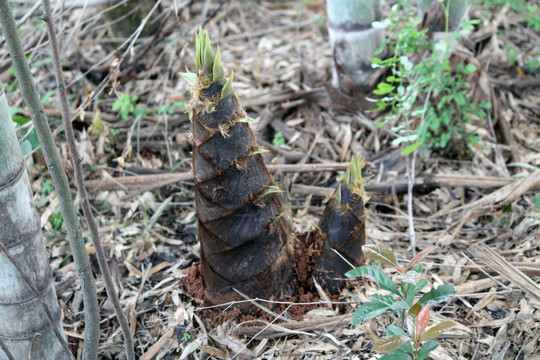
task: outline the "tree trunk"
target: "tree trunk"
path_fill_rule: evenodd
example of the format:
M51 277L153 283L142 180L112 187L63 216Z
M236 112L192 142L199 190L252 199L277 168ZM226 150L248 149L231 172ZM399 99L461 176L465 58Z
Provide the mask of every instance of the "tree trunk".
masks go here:
M220 50L214 56L208 36L200 31L197 40L197 77L192 89L193 97L190 105L193 139L193 168L195 183L195 198L198 216L199 239L201 244L201 269L204 280L206 298L214 304L241 299L235 289L252 297L277 298L292 291L294 247L294 235L276 192L277 188L264 163L249 124L245 122L247 117L232 89L232 73L226 81L223 74Z
M357 88L368 85L373 71L370 60L381 45L384 39L384 29L371 27L372 22L379 20L381 16L379 0L328 0L327 5L329 38L332 46L333 56L333 72L332 86L348 93Z
M35 207L28 177L26 173L24 159L20 150L2 84L0 87L0 160L0 241L8 248L11 255L24 270L31 281L41 294L54 318L54 324L64 337L61 320L61 311L58 305L54 284L41 230L40 219ZM5 254L0 251L0 338L15 359L62 359L67 357L50 324L42 305ZM8 359L7 355L0 349L0 359Z

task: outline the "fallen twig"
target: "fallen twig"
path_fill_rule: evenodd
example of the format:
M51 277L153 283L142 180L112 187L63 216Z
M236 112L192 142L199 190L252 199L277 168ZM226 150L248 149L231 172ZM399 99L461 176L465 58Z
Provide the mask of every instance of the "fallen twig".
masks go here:
M497 253L484 243L479 243L471 245L468 249L471 254L477 258L482 260L488 266L498 273L504 278L522 290L537 301L540 301L540 286L530 278Z

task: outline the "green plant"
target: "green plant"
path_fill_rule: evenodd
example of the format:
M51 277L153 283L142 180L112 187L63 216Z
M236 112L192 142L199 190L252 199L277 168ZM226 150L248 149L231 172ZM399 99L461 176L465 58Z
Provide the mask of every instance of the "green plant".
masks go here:
M441 285L419 296L420 292L428 285L428 281L422 277L422 267L420 263L435 247L425 249L412 258L405 269L399 266L395 256L390 249L383 245L366 245L362 247L365 256L370 259L389 267L398 272L397 286L384 271L374 266L362 266L349 271L345 275L351 279L365 277L379 284L380 288L389 292L389 295L377 294L372 295L369 302L359 307L353 316L351 323L356 325L363 321L376 317L388 311L394 312L401 320L402 328L391 324L386 329L386 335L378 340L373 347L373 351L386 352L389 354L379 360L421 360L426 359L430 352L438 346L437 342L433 339L458 323L451 321L444 321L428 328L430 317L430 307L446 300L456 292L452 285Z
M54 187L51 180L47 180L43 182L41 190L41 196L44 197L50 194L54 191Z
M285 144L286 142L283 134L280 130L280 132L275 133L274 138L273 136L272 144L277 147L281 147L280 146Z
M477 70L475 66L471 64L452 67L449 58L452 48L452 44L460 35L459 30L471 30L475 22L471 21L461 24L458 30L448 33L448 39L430 41L426 30L419 30L420 19L408 1L399 1L392 9L390 14L384 22L373 25L390 29L388 33L393 34L386 42L386 48L392 52L392 57L385 59L373 58L372 63L374 68L388 68L389 76L377 86L373 93L381 98L373 100L377 106L373 111L387 111L385 118L379 125L391 123L394 131L399 135L394 141L395 144L405 144L403 155L411 154L417 147L445 149L452 141L463 139L468 142L477 142L477 135L466 128L465 124L471 124L474 118L486 118L486 110L490 108L490 103L475 104L467 100L470 86L467 82L466 77Z
M158 114L164 114L166 113L170 115L174 113L177 109L181 111L186 111L186 108L184 102L180 101L176 101L176 102L172 104L164 105L160 106L158 110Z
M533 198L533 204L535 208L536 212L540 212L540 195L538 195Z
M131 95L124 93L119 93L119 96L113 104L112 109L114 111L120 111L121 116L122 120L127 121L131 115L135 117L141 114L144 110L138 102L139 99L137 95Z
M533 4L535 5L527 6L527 12L525 16L524 21L528 26L533 27L536 31L540 31L540 15L536 12L538 12L539 7L537 4Z
M188 332L184 332L182 335L182 342L183 340L186 344L187 343L192 339L192 335Z

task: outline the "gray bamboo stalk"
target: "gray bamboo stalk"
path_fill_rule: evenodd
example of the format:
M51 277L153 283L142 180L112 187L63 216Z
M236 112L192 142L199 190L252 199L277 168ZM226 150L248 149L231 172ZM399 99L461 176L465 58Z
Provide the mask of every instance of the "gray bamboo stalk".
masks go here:
M57 149L53 139L46 115L36 90L17 30L12 11L8 0L0 0L0 22L17 76L21 92L31 115L42 149L47 165L59 199L60 208L75 263L83 291L85 322L83 359L88 360L96 360L98 353L100 325L99 318L99 309L95 284L85 247L81 229L73 201L67 177L63 169Z
M52 12L49 0L42 0L48 32L57 86L57 90L60 101L61 107L62 118L74 168L75 181L77 186L81 205L91 236L94 246L99 265L105 284L108 295L112 303L123 334L125 348L128 360L135 360L135 355L133 341L131 334L129 323L118 298L118 295L107 262L104 250L99 237L98 226L92 212L84 182L82 166L82 158L79 153L73 130L66 92L65 82L61 66L58 42L52 20Z
M369 84L370 76L373 72L370 59L374 57L384 39L384 30L380 28L373 28L371 24L381 18L380 4L379 0L327 0L328 28L333 53L332 86L346 92Z
M51 269L48 263L48 259L41 230L40 218L34 203L23 156L20 149L2 84L0 83L0 181L0 312L0 337L3 341L0 359L69 359L73 357L67 344L61 321L61 311L58 305Z

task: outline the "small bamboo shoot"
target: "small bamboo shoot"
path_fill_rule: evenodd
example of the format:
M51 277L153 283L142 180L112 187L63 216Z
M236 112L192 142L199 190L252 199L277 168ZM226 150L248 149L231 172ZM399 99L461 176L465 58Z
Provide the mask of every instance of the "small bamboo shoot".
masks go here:
M361 173L363 163L358 155L351 162L333 195L328 200L324 212L319 224L319 231L324 240L324 247L318 260L316 277L321 286L332 293L336 293L341 288L345 272L355 267L360 266L363 258L362 247L365 243L365 217L364 204L368 199L364 190L364 180Z

